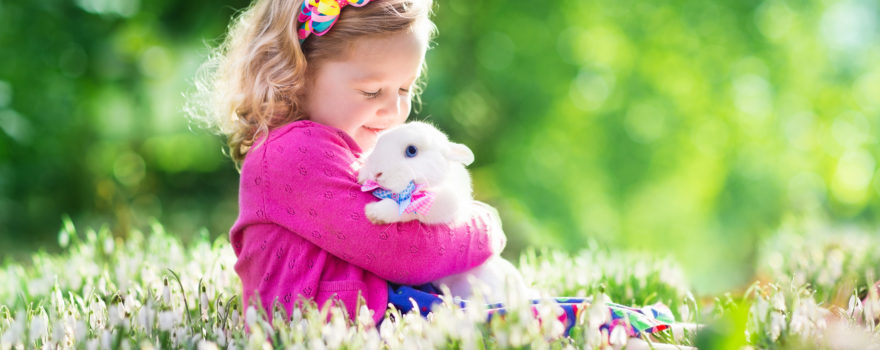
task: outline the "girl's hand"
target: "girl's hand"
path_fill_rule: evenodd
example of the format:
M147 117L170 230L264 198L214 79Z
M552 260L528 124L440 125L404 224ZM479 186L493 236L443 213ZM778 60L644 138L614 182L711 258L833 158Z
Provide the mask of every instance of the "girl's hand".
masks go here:
M398 203L391 199L386 198L378 202L370 203L365 206L365 216L374 224L379 225L398 222L404 222L409 221L415 218L413 214L405 213L399 215L399 207Z

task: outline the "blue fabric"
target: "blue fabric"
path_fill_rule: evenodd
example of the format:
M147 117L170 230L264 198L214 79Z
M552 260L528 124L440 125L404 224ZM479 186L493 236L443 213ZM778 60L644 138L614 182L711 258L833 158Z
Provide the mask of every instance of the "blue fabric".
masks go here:
M409 184L401 193L395 193L389 190L382 188L375 189L372 194L379 199L390 199L398 203L399 209L399 214L402 215L405 211L407 207L409 207L413 199L413 193L416 189L416 184L411 180Z
M443 303L439 296L441 293L432 284L427 284L416 286L394 285L389 283L389 291L388 302L395 306L399 310L404 313L410 312L414 306L410 299L415 300L420 309L419 311L422 316L426 316L430 312L433 305Z
M633 308L613 303L607 303L612 322L602 326L610 332L611 328L621 325L625 326L629 336L638 337L643 333L656 333L668 329L674 321L673 316L650 307L642 309ZM388 302L403 313L409 313L414 307L412 301L416 302L419 308L419 312L424 318L430 313L434 304L441 304L440 291L431 284L427 284L415 286L398 285L389 283ZM574 298L558 297L551 299L563 309L565 314L560 319L565 327L563 335L568 336L571 329L575 323L578 313L583 311L585 303L589 304L592 298ZM496 315L503 318L507 311L503 304L489 304L488 308L487 321L491 321ZM461 301L459 305L464 309L467 305L468 301ZM539 304L543 300L539 299L530 301L534 305Z

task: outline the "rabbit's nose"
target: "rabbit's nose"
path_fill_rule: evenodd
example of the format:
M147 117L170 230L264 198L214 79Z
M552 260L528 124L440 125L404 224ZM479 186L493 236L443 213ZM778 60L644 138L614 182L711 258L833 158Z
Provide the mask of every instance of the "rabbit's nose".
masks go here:
M380 179L383 174L382 172L377 172L375 176L378 181L379 177Z

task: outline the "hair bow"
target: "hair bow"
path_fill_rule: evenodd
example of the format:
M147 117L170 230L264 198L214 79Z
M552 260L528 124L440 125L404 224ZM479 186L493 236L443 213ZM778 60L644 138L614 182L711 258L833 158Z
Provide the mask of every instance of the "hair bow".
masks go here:
M406 213L415 213L425 215L430 208L434 199L434 193L423 189L424 185L416 184L411 180L406 189L399 193L395 193L389 190L382 188L378 183L373 180L366 180L360 189L365 192L372 191L374 196L381 199L390 199L398 203L399 207L399 215Z
M372 0L305 0L298 17L298 22L302 23L298 30L298 37L301 42L307 38L312 33L319 36L324 35L336 22L343 7L350 5L362 7Z

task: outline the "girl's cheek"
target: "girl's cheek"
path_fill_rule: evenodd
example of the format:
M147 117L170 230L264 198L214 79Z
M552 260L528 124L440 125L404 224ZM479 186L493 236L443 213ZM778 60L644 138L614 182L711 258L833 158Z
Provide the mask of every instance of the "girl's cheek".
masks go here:
M411 111L411 100L408 98L404 100L402 108L401 107L402 112L402 116L403 120L407 119Z

